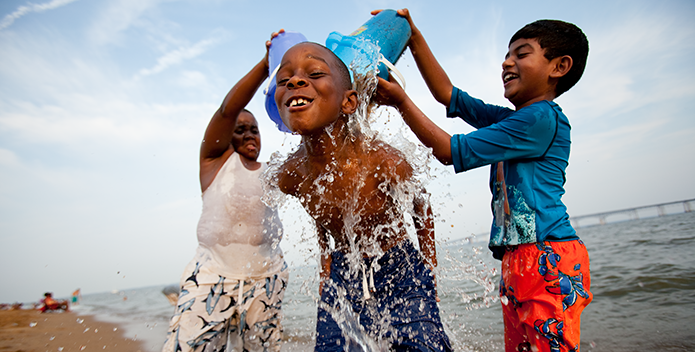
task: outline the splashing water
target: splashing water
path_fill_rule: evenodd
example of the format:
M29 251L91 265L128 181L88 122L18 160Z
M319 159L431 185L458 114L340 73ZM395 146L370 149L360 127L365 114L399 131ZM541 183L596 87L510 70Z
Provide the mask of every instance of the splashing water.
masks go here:
M358 109L349 119L347 125L349 142L360 142L365 151L376 151L385 144L395 148L413 170L413 178L406 180L387 179L378 186L380 191L392 198L393 206L387 211L389 220L366 227L359 192L368 180L376 178L379 173L363 172L352 179L352 193L348 193L343 201L337 203L325 197L334 183L344 177L343 170L335 159L325 165L324 172L312 182L313 194L302 196L297 199L285 195L278 187L280 170L294 150L285 155L276 151L271 157L268 168L262 178L264 190L263 202L272 207L279 207L281 214L295 213L300 208L310 211L337 204L341 209L343 238L348 242L344 250L349 269L348 276L355 278L363 277L362 266L364 257L379 258L385 253L375 241L367 242L362 234L366 231L374 234L385 233L396 233L404 227L412 239L415 232L413 204L417 197L422 197L424 188L435 176L431 175L430 163L433 159L430 149L413 140L412 134L399 116L388 109L377 106L370 101L377 87L376 69L379 49L376 45L370 51L349 66L355 77L353 86L359 95ZM439 296L457 297L460 303L468 305L469 309L477 309L487 307L498 299L494 292L493 278L496 274L495 270L488 267L479 257L480 250L476 249L473 253L452 253L438 237L440 265L435 270L437 281L441 283L437 289ZM391 319L382 313L384 307L366 303L365 307L369 316L378 318L371 323L375 325L366 331L360 323L360 316L353 311L347 299L347 293L339 287L332 287L338 292L335 304L329 306L319 300L317 289L320 280L318 267L314 274L304 279L299 290L329 313L339 326L346 342L345 351L389 351L389 344L383 337L390 334ZM315 218L303 212L304 216L293 216L294 220L301 224L300 243L307 244L302 250L307 265L314 260L319 264L321 253L317 244ZM442 310L442 320L453 346L460 345L465 338L464 324L460 323L460 315L447 316ZM445 285L452 281L467 281L472 285ZM329 251L335 250L335 240L330 236ZM380 269L375 259L372 270L377 273ZM435 212L435 217L444 222L442 215ZM326 129L330 136L332 131L332 125ZM334 145L343 142L333 140Z

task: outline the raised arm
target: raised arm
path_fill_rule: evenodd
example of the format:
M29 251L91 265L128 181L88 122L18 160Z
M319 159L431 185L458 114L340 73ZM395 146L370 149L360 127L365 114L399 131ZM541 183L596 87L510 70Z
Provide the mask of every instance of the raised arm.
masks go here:
M452 164L451 145L451 136L428 118L414 103L397 82L393 80L387 81L379 77L378 87L374 101L379 104L392 106L398 109L406 123L424 145L433 149L434 156L443 164L448 165Z
M404 9L397 10L397 13L407 19L411 29L411 36L408 45L415 60L419 70L429 89L436 100L447 107L449 106L453 86L448 76L434 56L427 43L424 37L414 23L408 9ZM376 10L372 12L373 16L382 10Z
M244 109L268 75L268 66L267 53L271 42L267 40L265 56L249 72L236 83L226 95L219 109L215 112L206 129L200 151L200 175L201 189L205 191L233 149L231 142L238 115ZM272 33L271 39L278 34Z

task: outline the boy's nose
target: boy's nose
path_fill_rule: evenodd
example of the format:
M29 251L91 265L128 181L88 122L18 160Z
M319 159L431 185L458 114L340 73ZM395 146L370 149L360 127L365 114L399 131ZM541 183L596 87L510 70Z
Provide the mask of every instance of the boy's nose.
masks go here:
M511 58L507 58L503 61L502 66L502 68L505 69L509 67L513 66L513 60L512 62Z
M286 85L288 89L289 88L296 88L303 87L307 85L307 81L306 80L302 78L297 76L292 76L294 77L290 78Z

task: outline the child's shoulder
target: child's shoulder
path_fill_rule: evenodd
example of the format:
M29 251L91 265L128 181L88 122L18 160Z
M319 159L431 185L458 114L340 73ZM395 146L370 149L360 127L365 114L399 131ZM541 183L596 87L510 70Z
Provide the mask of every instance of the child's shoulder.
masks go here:
M515 111L511 113L510 117L532 121L536 121L540 119L546 118L550 118L555 121L555 117L562 113L562 110L556 102L548 100L543 100L534 103Z
M394 174L404 177L410 177L413 171L412 167L407 160L403 152L389 144L382 141L375 141L366 154L366 157L376 169L376 170Z
M278 183L280 188L284 193L295 194L298 190L302 180L305 179L307 167L306 165L307 157L306 149L301 145L298 149L289 155L280 168L278 176Z

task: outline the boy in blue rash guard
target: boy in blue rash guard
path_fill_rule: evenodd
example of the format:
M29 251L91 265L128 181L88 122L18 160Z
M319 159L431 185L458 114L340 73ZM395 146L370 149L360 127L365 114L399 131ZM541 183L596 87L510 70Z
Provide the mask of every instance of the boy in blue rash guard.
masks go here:
M453 164L456 173L491 164L490 182L493 216L489 245L494 257L503 261L500 290L505 326L505 351L579 351L580 313L591 300L588 253L570 223L565 206L561 200L570 150L570 124L562 110L553 100L573 86L582 75L588 54L588 42L581 30L572 24L555 20L540 20L525 26L510 39L508 52L502 65L502 77L506 98L515 106L515 110L487 104L454 87L430 50L423 36L415 26L406 8L398 13L408 19L412 30L409 46L424 79L436 100L447 107L447 117L460 117L478 130L467 134L449 135L422 113L397 83L380 79L376 99L379 103L396 107L412 130L443 164Z

